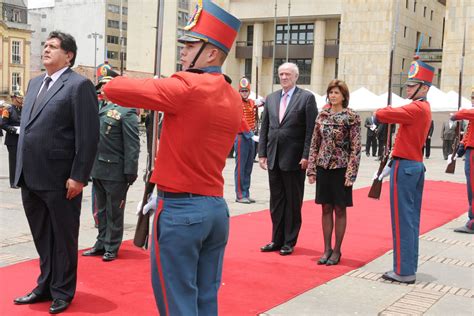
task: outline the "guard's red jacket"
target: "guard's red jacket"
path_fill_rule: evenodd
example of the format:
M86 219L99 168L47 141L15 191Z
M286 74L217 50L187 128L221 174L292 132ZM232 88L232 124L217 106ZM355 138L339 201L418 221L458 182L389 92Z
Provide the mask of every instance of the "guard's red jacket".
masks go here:
M151 179L162 191L179 192L186 192L211 196L223 196L223 188L224 180L222 174L226 158L241 124L242 119L241 96L225 79L223 75L218 73L204 73L178 72L170 77L163 79L134 79L118 77L106 84L104 91L109 100L117 104L128 107L136 107L165 112L160 141L160 147Z
M469 147L474 148L474 108L472 109L464 109L454 113L454 117L456 120L460 120L464 119L469 120L469 123L465 134L464 135L462 142L463 143L465 148Z
M422 149L429 131L431 123L431 115L430 104L426 101L418 100L404 106L396 108L391 107L387 107L377 110L375 116L378 121L384 123L399 124L399 127L393 147L392 156L421 162L423 161Z

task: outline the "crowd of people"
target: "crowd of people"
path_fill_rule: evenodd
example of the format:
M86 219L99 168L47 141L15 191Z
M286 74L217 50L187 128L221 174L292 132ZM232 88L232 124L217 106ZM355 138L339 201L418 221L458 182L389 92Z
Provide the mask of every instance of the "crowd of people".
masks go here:
M2 111L3 129L7 132L10 163L10 186L20 188L25 212L40 259L40 274L35 288L24 296L14 299L14 304L30 304L43 301L52 301L48 312L55 314L67 309L76 294L79 222L83 189L92 178L98 221L97 242L82 256L102 256L103 262L117 259L123 233L123 220L127 191L137 178L139 143L136 108L164 112L159 147L151 180L157 187L151 242L151 278L157 307L161 315L217 315L217 296L221 281L223 257L229 234L229 210L223 195L223 170L229 150L233 145L236 153L235 184L236 202L249 204L255 201L250 194L251 175L257 141L260 168L268 171L272 229L270 242L260 248L261 252L276 252L285 257L295 251L302 222L301 213L305 180L315 185L315 203L320 204L324 252L316 264L329 266L340 264L347 219L347 207L353 206L352 189L357 177L361 156L361 119L358 113L348 107L350 96L348 85L342 80L332 80L327 87L327 102L319 113L314 95L296 85L300 72L296 64L284 63L277 69L281 89L266 96L260 127L257 105L249 99L250 83L246 77L239 81L237 92L221 68L237 35L241 21L210 1L203 1L191 18L184 34L179 40L184 46L179 56L183 70L167 78L151 79L132 79L119 76L109 67L105 67L96 87L86 78L73 71L77 48L74 37L62 32L52 32L44 44L42 58L46 73L32 79L26 92L23 109L23 94L14 92L12 106ZM398 108L386 107L375 112L363 123L367 130L366 154L381 157L386 150L385 144L394 123L398 125L397 135L386 166L378 178L390 175L390 193L393 241L393 269L383 274L384 279L410 284L416 281L420 216L424 180L423 147L428 158L433 125L427 96L435 69L421 61L414 59L405 88L411 103ZM470 123L458 151L445 158L450 160L466 155L465 170L469 200L468 223L455 231L474 234L474 218L472 214L472 164L474 160L474 128ZM474 110L462 110L452 115L443 135L447 149L453 140L448 134L459 119L474 121Z

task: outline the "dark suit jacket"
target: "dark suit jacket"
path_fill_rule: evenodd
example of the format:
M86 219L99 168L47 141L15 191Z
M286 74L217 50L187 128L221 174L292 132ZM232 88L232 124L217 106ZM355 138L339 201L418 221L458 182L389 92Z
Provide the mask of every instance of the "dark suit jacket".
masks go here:
M449 126L449 121L443 123L441 134L441 138L444 140L454 140L456 135L456 129L458 122L453 122L451 129Z
M25 97L21 123L21 130L18 145L15 183L17 186L22 173L29 190L65 190L65 185L68 178L87 184L96 153L99 136L98 102L94 87L91 81L68 68L49 89L41 102L35 105L35 114L30 117L30 113L45 76L41 75L31 80Z
M104 180L126 182L125 174L133 175L137 175L140 144L137 113L135 109L122 107L110 102L108 102L99 109L100 127L100 140L96 157L91 174L92 178Z
M370 116L365 119L365 123L364 125L367 129L367 136L371 137L372 136L376 136L376 130L371 130L370 128L374 122L373 121L371 118L373 117L371 116Z
M309 150L316 117L318 112L314 95L310 92L296 87L281 123L279 121L279 113L282 90L279 90L267 96L262 117L259 145L259 157L267 157L268 169L274 169L276 160L278 159L278 165L282 171L291 171L300 169L299 161L303 158L308 159L309 155Z

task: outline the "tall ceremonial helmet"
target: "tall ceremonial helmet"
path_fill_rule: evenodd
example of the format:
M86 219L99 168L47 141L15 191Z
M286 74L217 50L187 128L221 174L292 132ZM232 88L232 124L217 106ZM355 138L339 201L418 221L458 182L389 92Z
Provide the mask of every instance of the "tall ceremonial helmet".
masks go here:
M415 55L408 72L408 78L405 84L406 85L424 84L431 87L432 84L435 68L427 64L420 60L419 61L419 56Z
M194 11L191 15L187 25L185 27L185 34L177 40L182 43L203 41L203 42L213 44L227 54L231 48L240 28L241 21L220 7L209 0L198 0Z
M97 66L96 73L97 80L100 82L100 80L103 78L101 77L107 76L107 69L110 69L111 71L112 67L108 64L108 61L105 61L104 63Z
M14 97L23 98L24 96L23 92L20 90L16 90L12 92L11 97Z
M119 76L119 74L109 67L105 67L104 69L103 67L102 75L98 83L95 88L97 92L102 86L103 85L111 80L115 77Z
M250 81L245 77L244 77L240 79L239 84L239 91L250 91L251 89L250 85Z

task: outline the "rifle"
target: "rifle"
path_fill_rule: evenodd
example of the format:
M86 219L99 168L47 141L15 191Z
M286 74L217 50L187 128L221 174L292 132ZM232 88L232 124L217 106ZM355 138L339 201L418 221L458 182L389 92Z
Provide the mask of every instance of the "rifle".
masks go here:
M460 145L460 122L457 122L456 131L456 135L453 143L452 150L451 159L446 167L445 173L454 174L456 165L457 152ZM462 99L462 83L463 69L465 53L466 31L466 22L465 24L463 38L463 42L462 55L460 59L460 63L458 95L458 111L460 110Z
M160 116L158 111L153 111L153 115L152 119L153 125L152 140L151 145L147 142L148 157L147 160L147 169L145 175L145 188L141 208L138 214L138 219L133 242L135 246L147 249L148 245L150 211L145 215L143 215L143 208L147 203L149 198L153 191L155 186L150 180L154 167L155 158L157 150L157 146L159 123ZM159 0L157 10L157 27L155 51L155 76L161 77L161 56L162 46L163 26L163 22L164 0Z
M376 178L374 179L371 187L368 194L368 198L380 199L382 186L382 180L379 180L379 177L389 160L392 144L392 124L387 124L387 142L385 147L383 156L376 174ZM396 38L398 30L399 16L400 6L399 1L396 2L397 10L394 30L392 36L392 44L390 54L390 59L388 79L388 90L387 107L391 106L392 102L392 75L393 65L394 53L396 42Z

